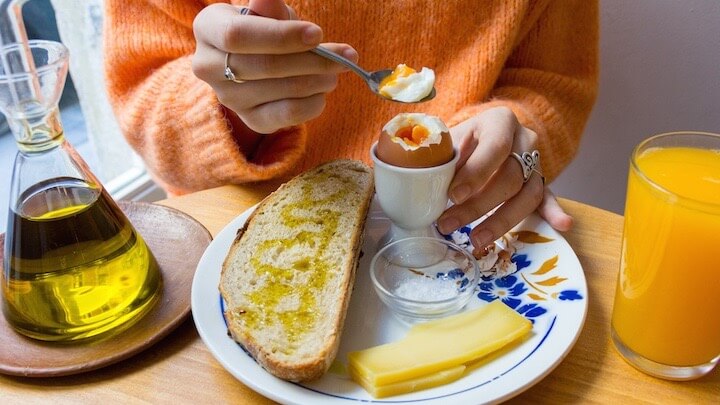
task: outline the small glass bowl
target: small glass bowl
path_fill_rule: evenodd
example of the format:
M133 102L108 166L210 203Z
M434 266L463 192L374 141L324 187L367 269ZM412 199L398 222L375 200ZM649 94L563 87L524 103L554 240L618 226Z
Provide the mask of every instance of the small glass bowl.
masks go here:
M370 267L371 278L376 291L380 298L399 319L412 324L443 317L459 311L469 302L479 282L481 275L477 262L471 254L461 247L447 240L429 237L412 237L393 242L383 247L372 259Z

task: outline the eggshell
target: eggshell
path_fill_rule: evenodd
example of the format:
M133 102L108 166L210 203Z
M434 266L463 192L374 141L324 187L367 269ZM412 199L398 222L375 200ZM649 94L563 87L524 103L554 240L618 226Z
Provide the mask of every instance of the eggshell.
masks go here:
M453 159L454 153L451 136L446 127L435 117L421 115L416 113L396 117L384 128L379 138L376 150L377 158L390 165L409 168L423 168L432 167L444 164ZM395 135L402 130L415 125L419 125L430 131L430 137L440 141L435 143L424 142L419 145L405 143L403 138Z

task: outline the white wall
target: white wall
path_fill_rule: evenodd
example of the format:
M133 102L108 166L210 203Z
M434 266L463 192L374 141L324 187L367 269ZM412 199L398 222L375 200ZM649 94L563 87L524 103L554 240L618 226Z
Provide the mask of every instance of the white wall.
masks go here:
M601 0L601 68L599 96L584 135L579 154L552 186L557 195L591 204L618 213L623 214L628 160L633 146L649 135L680 130L699 130L720 133L720 0Z

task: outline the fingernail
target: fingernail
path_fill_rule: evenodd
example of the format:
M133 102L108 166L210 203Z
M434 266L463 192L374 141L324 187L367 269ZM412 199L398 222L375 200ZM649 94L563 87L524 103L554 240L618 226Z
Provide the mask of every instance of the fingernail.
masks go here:
M302 40L305 44L309 45L313 45L317 44L321 41L322 37L322 31L319 26L311 25L304 30L302 34Z
M445 218L438 219L438 227L441 233L448 234L460 227L460 223L458 219L454 217L449 217Z
M357 62L359 58L357 51L352 48L348 48L343 51L343 56L348 59L354 62Z
M450 198L454 204L459 204L465 201L469 196L471 192L471 188L467 185L461 185L454 188L451 192Z
M486 229L483 229L473 235L473 245L477 248L483 248L493 242L493 236L492 232Z

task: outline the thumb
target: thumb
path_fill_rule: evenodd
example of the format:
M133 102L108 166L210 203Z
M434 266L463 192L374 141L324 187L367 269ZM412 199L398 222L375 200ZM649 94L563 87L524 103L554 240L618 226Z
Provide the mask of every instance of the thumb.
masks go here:
M556 230L563 232L568 231L573 227L574 218L567 214L559 204L554 194L549 187L545 186L543 199L537 210L540 216L544 219Z
M281 20L291 19L290 11L283 0L250 0L247 7L260 16Z

